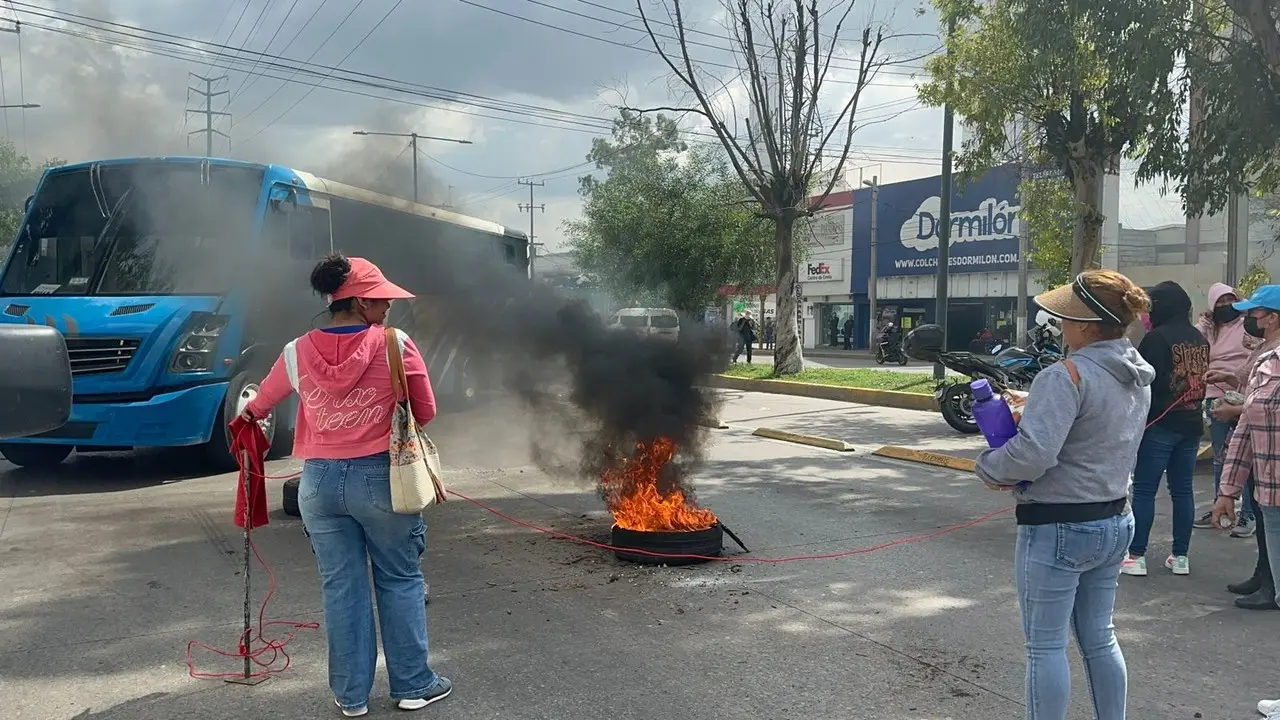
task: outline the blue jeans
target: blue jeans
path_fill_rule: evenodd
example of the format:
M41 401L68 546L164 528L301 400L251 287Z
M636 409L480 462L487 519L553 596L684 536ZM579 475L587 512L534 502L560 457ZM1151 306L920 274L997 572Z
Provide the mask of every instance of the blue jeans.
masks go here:
M1135 521L1134 537L1129 552L1134 556L1145 555L1155 512L1155 499L1162 476L1166 476L1173 507L1172 516L1173 534L1172 555L1179 556L1188 554L1195 517L1193 479L1200 438L1195 435L1184 435L1157 426L1146 429L1138 451L1133 475L1132 508Z
M1272 578L1280 577L1280 551L1280 528L1280 507L1258 505L1257 509L1262 521L1262 533L1265 537L1265 548ZM1280 602L1280 589L1276 589L1277 602ZM1266 588L1270 585L1264 581L1263 587Z
M336 699L345 709L366 706L373 688L377 653L373 596L376 592L380 628L392 699L423 698L438 680L428 663L428 644L421 555L426 546L426 526L421 516L392 513L389 483L389 457L386 453L361 458L337 460L306 460L299 489L299 508L314 549L321 579L329 661L329 682ZM374 583L370 588L370 564Z
M1027 720L1066 720L1070 697L1070 673L1067 651L1069 632L1073 632L1083 658L1096 720L1124 720L1127 700L1127 667L1114 633L1113 611L1121 564L1133 534L1134 516L1127 514L1093 522L1019 526L1015 555L1015 579L1027 646L1026 696Z
M1224 465L1226 448L1232 431L1232 426L1231 422L1213 419L1209 424L1212 448L1214 453L1213 466L1215 493L1215 501L1218 495L1222 470ZM1245 520L1254 518L1254 507L1251 493L1242 493L1240 518Z

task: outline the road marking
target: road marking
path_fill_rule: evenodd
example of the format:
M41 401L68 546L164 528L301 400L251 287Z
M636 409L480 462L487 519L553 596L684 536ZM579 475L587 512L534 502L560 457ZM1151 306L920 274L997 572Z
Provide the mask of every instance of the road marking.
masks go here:
M976 464L974 459L896 446L884 446L872 452L872 455L926 464L966 472L974 472Z
M770 428L757 428L752 434L759 437L806 445L842 452L850 452L855 450L854 446L837 439L796 433Z

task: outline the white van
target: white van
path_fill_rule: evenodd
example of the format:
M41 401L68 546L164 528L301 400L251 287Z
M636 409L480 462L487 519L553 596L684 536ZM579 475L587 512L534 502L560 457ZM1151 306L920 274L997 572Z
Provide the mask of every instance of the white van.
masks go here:
M647 335L665 337L675 339L679 333L679 316L674 310L663 308L625 308L616 312L612 317L609 323L609 327L615 329L626 329L640 335Z

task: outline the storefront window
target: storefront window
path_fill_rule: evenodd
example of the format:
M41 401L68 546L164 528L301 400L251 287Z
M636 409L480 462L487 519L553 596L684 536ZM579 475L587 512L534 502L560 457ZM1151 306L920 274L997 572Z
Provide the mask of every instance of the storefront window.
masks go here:
M819 336L815 345L822 347L840 347L846 349L850 349L856 345L853 336L856 326L854 319L854 305L850 303L816 305Z

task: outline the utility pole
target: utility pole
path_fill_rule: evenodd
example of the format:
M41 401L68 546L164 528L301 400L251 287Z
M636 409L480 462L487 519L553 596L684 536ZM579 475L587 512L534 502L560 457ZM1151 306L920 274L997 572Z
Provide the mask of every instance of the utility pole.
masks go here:
M203 89L188 86L188 99L191 92L205 97L205 107L201 109L186 109L185 113L202 114L206 117L206 124L204 128L189 132L187 136L204 133L206 141L206 157L212 157L212 141L215 134L230 140L230 136L213 128L213 116L232 116L229 112L214 111L212 107L213 97L228 94L228 90L213 91L213 83L227 79L226 75L209 78L192 73L188 73L194 78L201 81L206 85Z
M1018 273L1015 329L1017 334L1014 345L1019 347L1026 340L1028 329L1028 319L1029 273L1028 258L1030 242L1026 225L1020 221L1018 237ZM1018 156L1019 188L1031 175L1028 167L1030 163L1026 140L1019 117L1014 124L1013 132L1017 140Z
M947 327L949 252L951 230L952 164L954 113L952 108L948 103L944 108L941 188L938 236L938 262L936 292L936 319L943 332L943 349L947 349L948 336ZM941 381L945 376L945 367L940 363L935 363L933 373L935 380ZM955 23L953 19L948 26L948 40L954 35Z
M519 206L521 211L528 211L530 215L529 236L529 270L530 278L534 277L534 267L537 250L540 244L535 242L534 225L534 209L539 210L545 213L545 204L534 205L534 199L535 187L545 186L545 181L521 180L517 184L528 186L530 202L526 205L522 202Z
M869 252L869 276L868 289L869 311L869 348L873 351L878 347L877 316L877 295L876 286L878 278L877 265L878 223L878 176L874 175L870 181L863 180L862 184L871 189L870 231Z
M433 140L463 144L473 144L468 140L422 135L412 132L406 133L384 132L375 132L359 130L353 131L353 135L362 136L380 136L410 138L413 157L412 161L413 193L412 198L415 203L419 203L418 139Z

